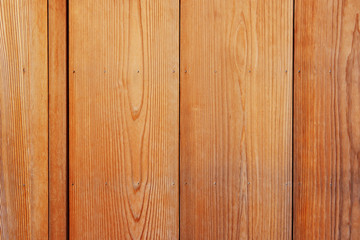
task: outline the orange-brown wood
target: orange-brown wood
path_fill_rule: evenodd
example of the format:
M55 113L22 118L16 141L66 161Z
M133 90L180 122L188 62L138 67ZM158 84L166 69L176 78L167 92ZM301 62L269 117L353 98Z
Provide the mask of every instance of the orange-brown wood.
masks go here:
M295 24L294 113L294 239L360 239L360 99L360 30L359 26L360 4L359 0L335 1L319 0L320 1L304 0L296 1Z
M48 15L49 27L48 25L49 33L48 37L49 45L49 239L66 239L67 229L67 58L67 51L66 47L67 43L66 35L67 31L66 16L66 0L49 0L48 5L49 17Z
M70 215L69 222L71 239L174 239L178 238L179 220L178 159L179 103L179 2L175 0L114 1L110 0L83 1L69 0L69 71L69 98L70 112L69 133L70 161L69 165L70 183Z
M181 2L181 102L180 110L181 162L181 195L181 238L186 239L291 239L292 152L292 61L293 4L293 0L258 1L218 0L210 1L189 0Z
M23 1L19 0L1 0L0 5L0 150L0 239L48 239L48 79L47 56L47 0L41 0Z

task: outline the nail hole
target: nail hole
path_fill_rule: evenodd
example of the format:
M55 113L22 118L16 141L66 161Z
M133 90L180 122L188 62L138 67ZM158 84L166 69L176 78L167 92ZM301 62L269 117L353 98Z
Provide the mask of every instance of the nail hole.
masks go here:
M73 70L73 73L75 73L75 70Z

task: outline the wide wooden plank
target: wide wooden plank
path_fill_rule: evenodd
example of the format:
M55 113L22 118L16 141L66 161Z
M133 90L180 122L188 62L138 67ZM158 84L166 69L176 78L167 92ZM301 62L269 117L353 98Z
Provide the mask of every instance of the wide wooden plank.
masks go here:
M296 2L295 22L294 113L294 239L360 239L360 82L360 30L359 26L360 4L359 0L335 1L320 0L318 1L305 0Z
M48 37L49 45L49 239L66 239L67 233L67 166L67 48L67 31L66 0L49 0L48 5L49 17L48 15L49 27L49 33Z
M291 239L292 152L292 64L293 0L260 1L216 0L211 1L199 0L181 1L181 104L180 108L181 178L180 196L181 208L181 238L186 239Z
M0 239L47 239L48 235L48 80L47 57L47 0L37 0L25 1L19 0L1 0L0 5L0 150Z
M179 4L177 0L166 1L162 0L122 1L105 0L83 1L69 0L69 102L70 108L69 137L70 159L69 165L70 189L69 193L70 209L69 225L71 239L154 239L174 239L178 238L179 220L178 156L179 108Z

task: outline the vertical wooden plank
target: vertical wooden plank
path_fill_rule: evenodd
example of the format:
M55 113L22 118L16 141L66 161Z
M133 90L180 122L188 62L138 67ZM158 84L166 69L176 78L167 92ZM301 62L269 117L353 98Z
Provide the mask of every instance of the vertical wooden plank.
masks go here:
M360 170L359 166L360 158L360 32L359 25L360 1L356 0L341 1L337 0L329 1L323 0L317 1L306 0L296 1L295 24L294 128L294 239L360 239Z
M67 31L66 0L48 0L49 40L49 239L66 239L67 235L67 144L67 48Z
M24 1L18 0L2 0L0 4L0 125L0 144L1 148L0 161L0 225L1 239L47 239L48 235L48 85L47 52L47 0L39 0Z
M70 164L69 168L70 180L70 239L137 239L142 238L177 239L179 223L178 183L179 81L178 77L179 47L179 0L168 0L115 1L111 0L81 1L69 0L69 87L70 121L69 130Z
M181 2L181 104L180 108L181 146L181 195L181 237L186 239L291 239L292 149L292 60L293 0L258 1L219 0L209 1L189 0Z

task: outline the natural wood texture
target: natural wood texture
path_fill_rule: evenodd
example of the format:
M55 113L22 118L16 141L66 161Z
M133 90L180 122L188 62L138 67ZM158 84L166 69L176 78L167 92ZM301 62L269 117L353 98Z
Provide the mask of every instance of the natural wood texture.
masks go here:
M47 0L39 0L26 1L18 0L1 0L0 5L0 150L0 239L47 239L48 235L48 93L47 48Z
M67 41L66 36L67 30L66 17L66 0L48 0L49 40L49 239L66 239L67 229L67 58L67 51L66 47Z
M360 239L360 82L360 30L359 25L360 1L356 0L336 1L318 0L320 1L305 0L296 2L295 23L294 112L294 239Z
M69 80L70 122L69 129L70 164L69 168L70 180L70 239L174 239L178 238L179 220L178 182L179 82L179 1L149 0L136 1L128 0L119 1L107 0L85 1L70 0L69 5L69 65L70 75Z
M293 0L260 1L216 0L210 1L188 0L181 2L181 102L180 110L181 162L181 216L181 238L187 239L291 239L292 149L292 62Z

